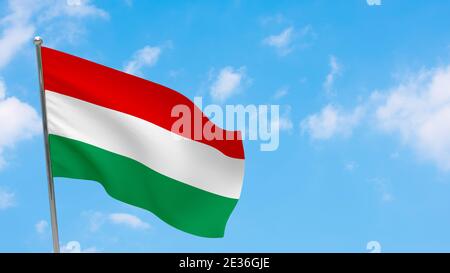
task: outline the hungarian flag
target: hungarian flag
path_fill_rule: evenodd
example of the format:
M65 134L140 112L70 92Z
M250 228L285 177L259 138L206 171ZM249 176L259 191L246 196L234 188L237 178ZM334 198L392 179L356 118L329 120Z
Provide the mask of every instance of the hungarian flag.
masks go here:
M96 181L100 183L109 195L118 200L148 210L167 223L185 232L204 237L223 237L226 224L240 197L244 172L244 152L240 132L224 130L212 123L193 102L180 93L158 84L50 48L42 47L42 60L52 173L54 177L61 177ZM186 105L191 111L190 119L193 129L174 133L171 126L180 118L171 114L176 105ZM217 135L223 135L222 139L203 136L203 129L206 125Z

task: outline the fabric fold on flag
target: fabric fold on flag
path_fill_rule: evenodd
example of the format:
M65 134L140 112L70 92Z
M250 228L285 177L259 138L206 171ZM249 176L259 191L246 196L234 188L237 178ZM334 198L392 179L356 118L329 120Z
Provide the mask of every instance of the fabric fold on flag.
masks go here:
M197 138L194 130L190 134L171 132L171 126L178 119L170 114L175 105L184 105L191 109L191 120L194 125L196 115L200 115L201 127L211 122L194 103L180 93L158 84L58 51L42 46L42 59L52 173L54 177L62 177L95 181L100 183L108 194L118 200L147 210L174 227L192 234L205 237L223 237L227 222L240 197L244 173L244 151L240 133L236 131L227 131L213 124L214 132L233 135L233 140Z

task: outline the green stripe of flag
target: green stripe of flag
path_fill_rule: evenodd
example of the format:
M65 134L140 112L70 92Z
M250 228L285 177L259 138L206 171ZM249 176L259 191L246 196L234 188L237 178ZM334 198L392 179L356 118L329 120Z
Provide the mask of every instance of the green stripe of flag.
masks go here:
M190 186L161 174L134 160L99 148L79 141L51 134L49 138L52 161L52 172L54 177L62 177L97 181L103 186L110 196L119 200L152 212L161 219L171 225L186 232L205 237L223 237L226 223L238 200L221 196Z

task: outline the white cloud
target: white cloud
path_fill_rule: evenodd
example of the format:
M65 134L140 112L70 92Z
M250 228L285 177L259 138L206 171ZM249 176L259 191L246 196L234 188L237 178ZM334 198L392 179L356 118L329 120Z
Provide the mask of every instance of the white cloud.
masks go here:
M66 244L64 244L60 246L60 249L61 253L94 253L99 252L95 247L91 247L84 249L82 249L80 242L76 241L70 241Z
M293 124L290 118L288 117L280 117L278 125L280 131L288 131L292 130L293 126Z
M0 68L5 67L22 47L25 43L29 43L32 36L34 32L34 26L29 25L16 24L18 25L13 25L7 28L3 29L0 40Z
M124 225L134 229L146 229L150 228L150 225L139 218L137 216L125 213L113 213L108 216L108 218L112 223Z
M301 122L302 130L308 132L313 139L328 139L337 134L348 135L359 122L364 115L365 109L370 110L370 116L375 118L374 126L383 132L399 137L403 145L412 148L420 159L432 162L442 170L450 172L450 65L420 71L410 75L391 88L381 92L379 91L373 92L365 106L358 106L351 113L346 113L329 104L321 112L308 117ZM391 153L390 158L394 159L399 157L399 152ZM388 194L385 199L389 199Z
M265 26L267 25L276 24L280 24L286 22L287 20L283 14L279 13L278 13L274 15L266 16L262 17L260 21L261 25Z
M370 6L375 6L373 5L379 6L383 3L382 2L381 0L366 0L367 4Z
M124 225L133 229L139 229L144 230L150 228L150 225L134 215L126 213L111 213L109 214L96 211L86 211L81 214L86 217L89 223L89 229L91 232L95 232L99 230L104 224L115 224Z
M39 220L41 221L38 221L35 225L36 232L40 234L44 234L46 231L49 225L47 221L43 220Z
M371 97L378 101L379 105L376 109L376 118L379 128L386 132L398 135L405 144L413 148L421 158L434 162L443 170L450 170L450 66L447 66L420 72L384 93L375 92Z
M345 165L345 170L349 171L350 172L354 170L358 167L358 164L356 162L352 161L348 162Z
M37 113L34 108L14 97L6 97L5 92L6 90L4 82L0 80L0 158L0 169L4 166L5 162L3 155L5 148L12 148L18 142L25 139L28 139L41 132L41 122Z
M0 79L0 101L5 99L6 95L6 86L3 80Z
M142 73L141 69L144 67L150 67L154 66L157 62L162 51L161 47L144 46L144 48L140 49L134 53L132 58L125 66L124 71L127 73L137 75L141 75Z
M102 212L94 211L86 211L81 213L82 216L86 217L89 223L88 227L91 232L95 232L98 231L105 222L106 221L106 217Z
M393 152L390 154L390 158L392 159L396 159L400 157L400 153L398 152Z
M238 70L230 66L228 66L221 69L216 79L212 84L210 88L210 94L213 99L217 101L224 101L232 95L236 93L242 85L243 82L246 77L246 68L241 66Z
M38 18L39 22L47 21L58 17L65 16L78 18L87 17L97 17L105 19L109 19L109 14L105 10L101 9L90 3L90 0L68 0L64 1L58 0L45 0L41 1L42 13Z
M0 210L3 210L14 206L16 202L15 201L15 194L6 190L2 188L0 188Z
M341 67L337 60L335 56L331 55L333 56L330 56L329 61L330 70L325 79L324 84L323 82L323 87L328 95L334 94L333 93L333 88L334 82L336 78L340 73L341 71Z
M15 55L23 46L27 42L31 43L31 38L36 28L29 22L32 15L33 8L36 6L32 1L17 1L10 0L8 2L9 12L4 17L0 19L1 34L0 37L0 69L6 66Z
M274 95L273 96L274 99L279 99L285 96L289 93L289 87L283 86L285 87L282 87L277 90L276 91Z
M70 6L81 6L82 4L82 0L66 0L67 5Z
M51 0L44 0L41 11L35 13L40 15L36 17L36 24L39 31L42 36L47 37L46 43L54 46L61 43L77 44L87 32L85 23L82 19L89 18L97 18L105 20L109 19L109 14L104 10L99 8L92 4L90 0L69 0L65 1Z
M292 44L294 28L292 27L288 27L278 34L269 36L264 39L263 42L265 44L276 48L281 55L286 55L292 51L291 42Z
M291 26L286 28L277 34L271 35L263 39L262 42L265 45L275 48L277 53L281 56L285 56L292 52L296 48L305 48L311 45L312 41L316 36L311 27L312 26L308 25L298 30Z
M359 106L349 113L343 111L330 104L323 108L320 112L309 116L301 121L301 127L302 131L308 133L312 139L323 140L329 139L336 135L345 136L351 135L352 131L359 123L363 116L364 112L363 107Z
M394 196L390 189L389 184L387 180L382 178L373 178L369 180L369 182L373 183L375 189L378 193L380 196L381 202L384 203L388 203L394 201Z
M124 3L128 6L130 7L133 6L133 0L124 0Z
M279 119L272 122L271 127L273 131L276 127L278 130L279 131L292 131L293 127L293 123L290 116L291 110L291 106L289 105L285 107L284 108L284 112L280 115ZM265 117L261 117L259 118L263 118Z
M49 37L54 40L59 40L59 36L70 37L80 32L80 23L76 27L68 28L65 26L72 25L70 19L74 18L95 17L108 18L107 12L94 6L87 0L69 0L65 1L57 0L43 0L39 1L31 0L7 0L8 11L3 18L0 18L0 69L5 67L20 50L27 44L31 45L32 37L38 29ZM57 31L52 31L55 29L48 26L58 26ZM61 21L54 21L58 19Z
M173 69L171 70L170 70L168 74L169 74L169 77L175 79L179 77L184 73L184 69Z

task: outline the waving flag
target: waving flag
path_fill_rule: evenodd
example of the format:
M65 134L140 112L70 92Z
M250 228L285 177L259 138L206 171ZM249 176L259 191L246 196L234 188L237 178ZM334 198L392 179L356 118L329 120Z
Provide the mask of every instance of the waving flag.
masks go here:
M109 195L123 202L148 210L170 225L189 233L205 237L223 237L226 224L240 196L244 172L244 151L239 132L228 132L216 126L188 99L180 93L155 83L49 48L42 47L42 61L51 161L51 171L54 177L62 177L98 181ZM200 116L200 127L193 126L193 132L177 133L170 129L178 118L171 115L172 109L178 105L186 105L191 111L191 122L195 124L195 116ZM212 126L214 132L225 135L230 134L235 137L229 140L204 138L202 129L205 124Z

